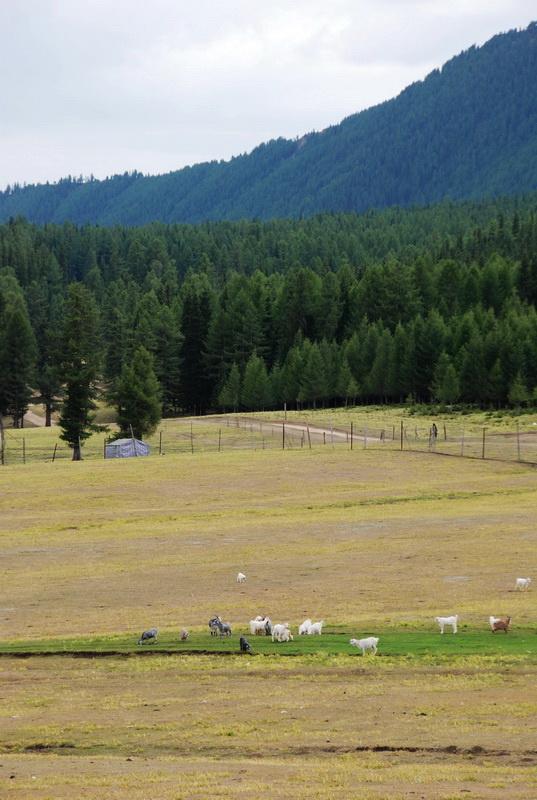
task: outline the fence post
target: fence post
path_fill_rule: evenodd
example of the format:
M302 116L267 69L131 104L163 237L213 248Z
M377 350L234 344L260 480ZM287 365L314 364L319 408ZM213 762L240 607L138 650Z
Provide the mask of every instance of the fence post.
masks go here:
M465 456L464 455L465 434L465 430L463 427L462 431L461 446L461 457Z
M162 455L162 430L160 430L159 435L159 455Z
M395 425L392 425L392 441L396 440L395 439Z
M25 437L23 437L22 440L22 446L23 460L23 464L27 463L26 462L26 452L25 441Z
M353 423L351 420L350 427L350 448L352 451L353 447Z
M311 449L311 439L310 435L309 424L307 424L307 433L308 439L309 449Z
M55 460L57 448L57 443L55 443L54 448L52 460L52 464Z
M447 435L446 426L444 423L443 427L444 435L444 440L447 441Z
M1 465L5 465L5 448L4 429L2 416L0 413L0 461Z
M486 458L485 457L485 449L486 433L486 429L487 428L483 427L482 438L482 459Z
M283 422L282 425L282 449L285 450L285 422Z
M192 455L194 453L193 434L193 424L191 421L190 430L191 447L191 451Z
M520 437L519 424L517 421L516 425L517 443L517 460L519 461L521 460L520 445Z
M323 431L323 444L326 445L326 433L327 432Z
M367 427L365 427L364 432L364 441L363 448L366 449L367 447Z
M219 427L218 449L218 452L222 451L221 450L221 430Z
M402 452L403 448L403 422L401 419L400 428L400 449Z
M103 459L106 459L106 449L107 439L106 435L105 435L103 443Z

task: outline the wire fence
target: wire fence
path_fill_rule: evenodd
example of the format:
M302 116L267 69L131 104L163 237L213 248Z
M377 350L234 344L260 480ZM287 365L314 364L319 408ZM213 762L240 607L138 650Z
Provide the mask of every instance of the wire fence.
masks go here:
M151 456L164 456L168 454L192 454L206 452L223 452L233 450L290 450L320 448L394 450L447 455L457 457L537 464L537 428L502 431L470 425L417 422L413 420L398 420L388 424L385 419L363 419L338 420L337 424L321 419L307 422L292 418L291 420L227 415L186 419L164 420L155 434L146 440L151 447ZM68 460L72 458L72 449L59 438L57 428L27 430L4 430L3 464L7 465ZM86 460L103 459L110 434L104 432L92 436L82 444L82 457Z

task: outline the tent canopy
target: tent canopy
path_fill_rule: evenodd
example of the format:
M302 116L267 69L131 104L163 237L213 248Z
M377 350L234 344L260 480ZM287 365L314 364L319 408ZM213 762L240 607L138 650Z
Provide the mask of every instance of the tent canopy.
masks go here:
M112 441L105 446L105 458L124 458L141 456L145 456L149 455L150 451L149 445L142 441L134 438L123 438Z

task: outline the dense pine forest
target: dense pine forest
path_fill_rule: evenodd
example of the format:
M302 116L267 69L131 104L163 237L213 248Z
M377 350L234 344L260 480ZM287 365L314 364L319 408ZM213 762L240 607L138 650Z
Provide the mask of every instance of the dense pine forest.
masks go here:
M0 226L0 413L20 423L32 396L45 405L48 416L67 395L91 408L98 389L109 393L126 420L136 382L149 381L139 392L141 397L158 395L166 414L289 406L400 401L478 404L482 406L523 405L537 400L537 195L514 200L442 205L413 210L393 209L361 215L329 214L296 221L206 223L198 226L154 224L139 228L56 225L36 226L18 218Z
M401 93L398 97L345 119L341 124L291 140L279 139L261 145L250 153L226 161L204 163L159 176L146 176L136 173L115 176L103 181L67 178L55 184L10 188L0 194L0 221L19 214L36 223L59 222L140 225L151 221L176 222L250 218L301 217L325 211L364 211L370 208L435 203L445 198L460 199L513 194L537 189L537 22L522 30L498 35L481 47L470 48Z

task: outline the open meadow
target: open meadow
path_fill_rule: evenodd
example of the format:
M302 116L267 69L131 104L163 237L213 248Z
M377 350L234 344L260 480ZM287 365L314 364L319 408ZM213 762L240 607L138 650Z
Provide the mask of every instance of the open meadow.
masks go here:
M1 583L0 588L0 780L5 798L107 798L165 800L195 798L443 798L536 798L537 792L537 604L535 590L515 592L515 577L537 574L537 472L530 465L450 458L433 454L321 447L188 453L125 461L35 462L0 468ZM284 645L248 635L255 654L238 656L238 638L254 615L268 613L274 622L289 621L294 632L305 617L327 621L322 637L299 637ZM350 637L380 635L379 655L362 657L347 644ZM233 624L232 639L211 640L206 621L216 613ZM439 635L433 616L460 613L460 633ZM487 622L490 614L512 616L512 631L492 635ZM140 631L155 625L161 631L157 645L136 646ZM183 626L192 633L186 644L177 640ZM248 575L244 585L234 581L239 569ZM37 429L25 431L28 438L48 435Z

